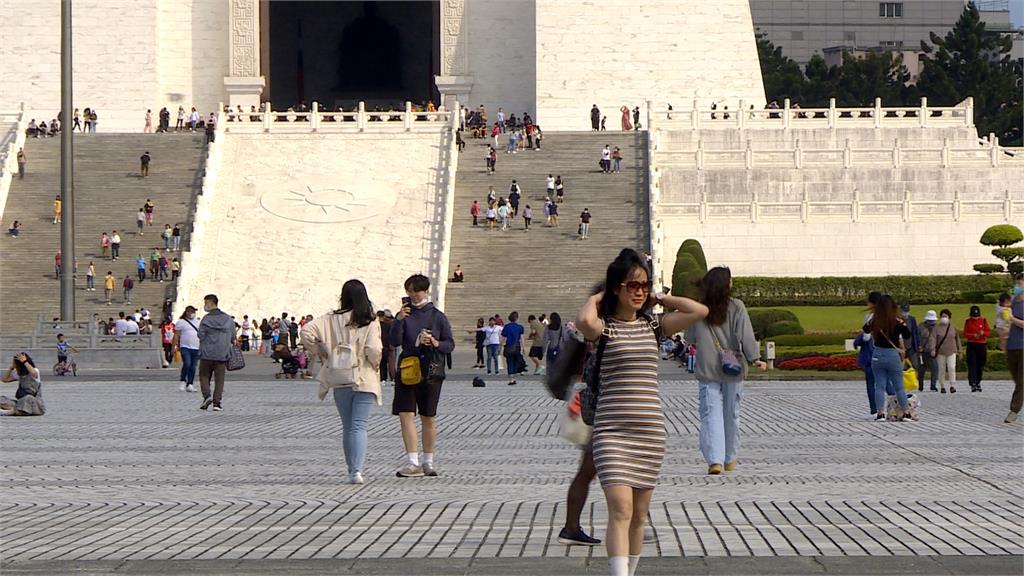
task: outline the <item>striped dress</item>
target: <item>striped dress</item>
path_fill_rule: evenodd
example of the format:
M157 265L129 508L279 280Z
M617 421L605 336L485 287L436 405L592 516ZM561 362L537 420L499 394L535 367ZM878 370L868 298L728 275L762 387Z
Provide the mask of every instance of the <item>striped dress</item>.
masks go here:
M596 411L593 435L593 452L598 476L602 486L623 485L641 489L651 489L655 487L665 451L666 435L657 379L658 350L654 334L648 322L644 319L628 322L608 319L612 334L606 344L600 367L601 391Z

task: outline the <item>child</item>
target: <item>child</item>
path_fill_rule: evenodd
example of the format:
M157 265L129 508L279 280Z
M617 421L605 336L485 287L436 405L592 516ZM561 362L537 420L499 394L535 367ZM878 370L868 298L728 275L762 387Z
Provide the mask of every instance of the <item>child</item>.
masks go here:
M999 338L999 349L1005 351L1011 324L1011 296L1007 293L1003 293L999 295L998 303L996 307L996 316L994 325L995 331Z
M68 360L68 351L70 351L77 354L79 352L77 348L73 347L65 338L65 334L61 333L56 336L57 342L56 346L57 350L57 359L58 363L66 363Z
M697 346L693 343L691 343L688 348L687 353L687 369L688 373L694 373L695 369L695 363L697 351Z
M138 233L139 236L144 235L144 231L145 215L143 208L140 208L137 213L136 218Z

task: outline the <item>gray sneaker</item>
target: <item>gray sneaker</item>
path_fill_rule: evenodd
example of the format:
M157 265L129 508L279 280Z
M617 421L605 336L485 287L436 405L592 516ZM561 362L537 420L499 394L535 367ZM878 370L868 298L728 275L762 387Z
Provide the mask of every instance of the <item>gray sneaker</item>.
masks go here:
M431 477L437 477L439 472L434 468L433 464L423 463L421 467L424 476Z
M397 471L396 476L406 478L413 477L420 477L424 476L424 472L422 466L406 463Z
M1018 413L1016 412L1011 412L1013 411L1009 412L1004 422L1009 424L1010 423L1014 423L1018 418Z

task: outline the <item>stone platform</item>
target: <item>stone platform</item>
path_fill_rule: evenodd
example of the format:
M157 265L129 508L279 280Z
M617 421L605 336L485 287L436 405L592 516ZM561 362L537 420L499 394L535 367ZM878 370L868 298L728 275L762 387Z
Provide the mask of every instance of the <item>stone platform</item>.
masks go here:
M392 388L385 386L385 406L372 414L365 486L344 484L339 421L332 402L316 402L313 382L272 379L268 360L251 357L249 369L230 375L222 414L197 411L198 395L178 392L171 371L45 380L46 417L0 419L2 494L7 505L0 524L0 547L4 573L227 573L528 574L605 573L604 548L567 548L554 541L564 517L564 496L580 453L557 437L558 402L546 398L536 378L524 378L515 389L492 377L484 390L469 387L471 375L457 370L445 387L440 418L439 478L399 479L393 475L403 453L396 419L389 412ZM667 370L662 383L670 445L650 516L655 541L645 546L641 574L697 573L1020 573L1024 523L1023 427L1002 424L1011 389L1008 382L987 383L983 394L925 395L921 423L869 423L863 383L749 383L743 405L741 463L736 473L709 478L697 447L696 383ZM596 483L582 519L586 528L603 538L606 509Z

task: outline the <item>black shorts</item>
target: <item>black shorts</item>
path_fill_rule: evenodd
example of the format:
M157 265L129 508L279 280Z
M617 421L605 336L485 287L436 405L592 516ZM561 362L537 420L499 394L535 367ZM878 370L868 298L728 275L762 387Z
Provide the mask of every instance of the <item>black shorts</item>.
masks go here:
M532 358L543 359L543 350L541 346L533 346L529 349L528 357Z
M58 363L65 362L67 361L67 356L65 355L58 355L57 358Z
M395 381L395 392L392 409L393 416L403 412L417 413L421 416L430 417L436 416L443 380L425 380L419 384L411 386L401 384L401 372L396 370Z

